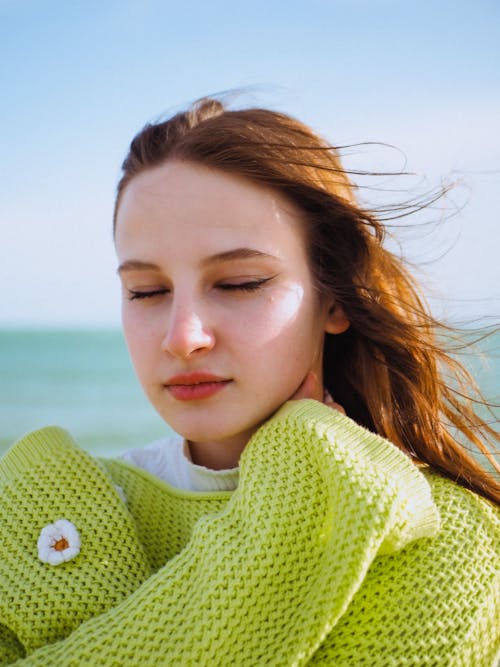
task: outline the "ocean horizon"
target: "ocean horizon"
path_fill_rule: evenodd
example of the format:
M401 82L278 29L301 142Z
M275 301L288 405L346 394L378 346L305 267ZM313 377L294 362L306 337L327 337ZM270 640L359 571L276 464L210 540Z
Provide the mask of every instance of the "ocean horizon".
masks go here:
M48 425L58 425L68 430L81 447L95 455L112 456L132 447L139 447L172 432L170 428L153 409L144 395L132 369L122 332L118 329L0 329L0 455L26 433ZM484 355L468 352L463 359L486 396L498 405L500 392L500 332L496 332L479 346Z

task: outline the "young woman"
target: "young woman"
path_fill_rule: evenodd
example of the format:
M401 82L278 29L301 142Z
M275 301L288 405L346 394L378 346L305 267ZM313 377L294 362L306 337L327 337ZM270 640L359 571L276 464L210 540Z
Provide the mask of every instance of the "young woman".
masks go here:
M51 665L371 665L494 667L500 653L500 485L469 453L467 442L489 455L496 434L473 410L471 401L445 379L443 364L459 380L466 377L438 342L439 326L425 310L412 281L400 261L383 247L384 228L374 215L360 207L336 152L297 120L263 109L227 111L219 101L207 99L166 121L145 127L132 142L118 189L114 227L123 297L123 326L136 372L151 403L179 435L111 460L93 461L61 429L50 427L24 437L0 461L0 499L3 519L0 579L0 664Z

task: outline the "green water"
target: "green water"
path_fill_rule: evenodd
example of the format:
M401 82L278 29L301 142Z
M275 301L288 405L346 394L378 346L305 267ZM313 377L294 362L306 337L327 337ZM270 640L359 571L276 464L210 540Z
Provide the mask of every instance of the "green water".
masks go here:
M57 424L67 428L83 447L96 454L111 454L133 446L140 446L170 431L146 400L132 370L123 338L120 331L4 331L0 333L0 450L4 450L23 434L47 424Z

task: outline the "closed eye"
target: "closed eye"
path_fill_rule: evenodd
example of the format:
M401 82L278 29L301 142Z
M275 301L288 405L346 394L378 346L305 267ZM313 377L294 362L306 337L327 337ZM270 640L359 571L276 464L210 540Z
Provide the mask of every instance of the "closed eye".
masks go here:
M219 283L217 286L218 289L225 291L245 291L250 292L255 291L274 278L275 276L271 277L239 283Z
M169 292L169 290L163 288L161 289L146 291L140 291L128 290L129 294L129 301L151 298L163 295Z

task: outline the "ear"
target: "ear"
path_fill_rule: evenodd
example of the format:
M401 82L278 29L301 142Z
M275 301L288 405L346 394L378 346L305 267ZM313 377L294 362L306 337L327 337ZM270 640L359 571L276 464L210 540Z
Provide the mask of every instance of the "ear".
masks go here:
M342 307L339 304L333 303L329 309L325 325L325 332L333 334L339 334L345 332L350 326L350 322L347 318Z

